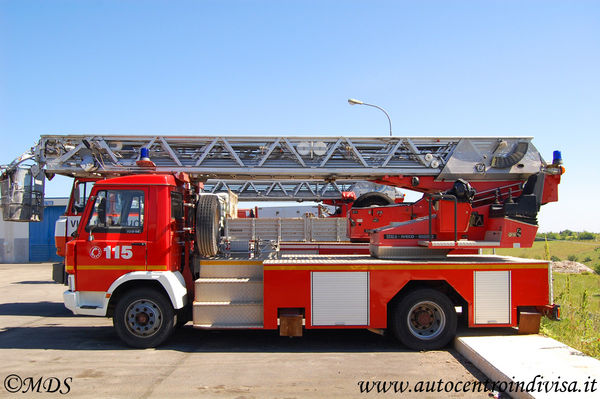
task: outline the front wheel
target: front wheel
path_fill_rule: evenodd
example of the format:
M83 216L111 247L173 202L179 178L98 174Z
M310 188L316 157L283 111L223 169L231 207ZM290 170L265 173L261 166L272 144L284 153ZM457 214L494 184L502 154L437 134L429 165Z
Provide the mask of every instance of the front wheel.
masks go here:
M433 350L443 348L455 336L457 321L456 312L452 303L447 296L440 292L432 289L421 289L410 293L397 303L393 310L392 327L395 337L408 347L415 350Z
M113 324L118 335L127 345L138 348L143 348L156 347L165 341L171 334L175 327L176 319L175 312L169 300L161 293L154 290L146 289L136 289L124 295L119 301L116 306L113 318Z

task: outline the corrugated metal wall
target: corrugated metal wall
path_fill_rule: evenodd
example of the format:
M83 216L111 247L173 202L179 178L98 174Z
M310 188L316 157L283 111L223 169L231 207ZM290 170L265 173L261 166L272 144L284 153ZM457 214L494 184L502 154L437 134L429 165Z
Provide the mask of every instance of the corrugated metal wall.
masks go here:
M65 206L47 206L44 210L44 217L42 222L29 223L29 262L57 262L63 259L56 255L55 238L55 224L58 219L65 211Z

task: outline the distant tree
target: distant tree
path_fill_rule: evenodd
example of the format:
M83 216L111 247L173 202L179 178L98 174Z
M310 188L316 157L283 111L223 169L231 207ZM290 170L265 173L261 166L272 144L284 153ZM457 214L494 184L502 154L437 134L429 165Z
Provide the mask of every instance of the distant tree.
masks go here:
M584 232L578 233L577 238L580 240L593 240L596 238L594 233L593 233L585 231Z
M546 238L549 240L556 240L560 238L559 234L554 232L548 232L550 233L546 233Z
M574 232L568 229L560 232L560 235L561 239L567 239L574 235Z
M586 262L591 262L592 260L593 259L589 256L588 256L583 260L584 264Z
M562 260L558 257L554 255L553 254L550 258L550 260L554 262L558 262Z
M570 256L569 254L567 259L570 261L576 262L578 259L579 258L575 255L571 254Z

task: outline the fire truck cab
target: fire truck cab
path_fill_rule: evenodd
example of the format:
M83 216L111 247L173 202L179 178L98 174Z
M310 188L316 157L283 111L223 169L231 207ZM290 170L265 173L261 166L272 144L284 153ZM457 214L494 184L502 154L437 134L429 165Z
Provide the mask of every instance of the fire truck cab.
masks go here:
M116 330L127 343L127 329L138 329L138 335L147 336L158 330L169 330L168 325L176 322L176 310L182 309L188 302L188 289L194 289L190 269L184 267L185 243L183 239L184 196L183 183L172 175L135 175L102 180L95 183L73 240L68 242L65 263L69 287L64 296L65 305L76 314L114 316ZM126 327L132 320L125 320L128 314L136 316L135 327ZM130 307L140 306L145 310L137 312ZM160 315L153 310L160 308Z

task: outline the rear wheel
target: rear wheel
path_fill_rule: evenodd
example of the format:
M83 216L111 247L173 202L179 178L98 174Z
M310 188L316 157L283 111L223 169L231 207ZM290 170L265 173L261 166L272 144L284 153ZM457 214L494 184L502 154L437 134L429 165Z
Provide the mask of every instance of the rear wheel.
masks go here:
M207 257L215 256L218 251L218 246L220 226L220 207L217 195L201 195L196 205L196 224L195 228L196 234L196 242L200 255Z
M113 324L118 335L127 345L138 348L144 348L155 347L163 343L171 334L175 327L176 319L175 312L169 299L165 297L162 293L149 289L136 289L126 294L120 299L115 308L113 319Z
M392 329L396 338L409 348L416 350L433 350L442 348L454 337L456 332L457 316L453 305L446 295L432 289L421 289L412 292L405 296L393 309Z

